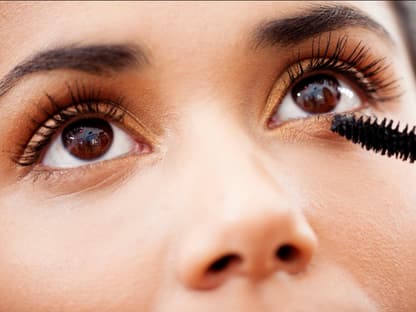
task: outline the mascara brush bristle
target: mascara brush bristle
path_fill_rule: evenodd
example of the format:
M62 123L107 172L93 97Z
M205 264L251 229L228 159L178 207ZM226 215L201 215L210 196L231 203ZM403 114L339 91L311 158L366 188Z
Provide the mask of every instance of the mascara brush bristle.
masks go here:
M373 121L370 117L365 117L361 116L358 118L354 115L335 115L332 120L331 131L335 132L356 144L360 144L364 148L368 150L372 150L376 152L389 157L394 156L404 161L409 160L412 164L416 159L416 127L413 127L409 132L407 124L403 130L399 131L399 123L393 128L393 120L388 121L385 117L379 124L376 117Z

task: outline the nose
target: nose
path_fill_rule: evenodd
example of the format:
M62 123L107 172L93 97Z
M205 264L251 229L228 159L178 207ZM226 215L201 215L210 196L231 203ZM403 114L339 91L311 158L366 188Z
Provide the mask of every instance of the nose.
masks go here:
M171 158L178 162L186 157L186 161L181 161L181 172L175 172L174 194L176 202L183 210L184 223L175 235L174 264L180 282L187 288L195 290L213 290L235 279L243 279L252 283L258 283L281 272L289 276L301 273L307 270L317 248L317 238L304 213L304 203L291 172L274 158L262 152L244 132L229 119L223 121L221 116L212 121L209 117L214 116L209 109L198 121L197 126L186 132L187 146L178 148L178 158ZM187 148L198 145L197 149Z
M252 207L252 212L239 210L239 215L226 215L221 219L217 219L212 222L208 221L198 225L198 229L190 233L181 256L179 276L182 282L188 288L203 290L214 289L235 278L244 278L256 282L272 276L278 272L284 272L291 275L300 273L306 270L316 249L317 241L315 234L302 214L291 207L281 203L273 207L258 209L260 207Z

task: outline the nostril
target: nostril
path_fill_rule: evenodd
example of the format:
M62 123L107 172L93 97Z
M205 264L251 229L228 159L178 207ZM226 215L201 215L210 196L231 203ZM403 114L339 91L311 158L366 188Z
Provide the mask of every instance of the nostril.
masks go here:
M290 262L298 259L300 255L300 251L297 248L293 246L288 244L284 244L277 249L276 253L276 257L283 262Z
M231 254L223 256L211 264L208 269L208 273L219 273L226 270L233 265L237 263L241 262L241 257L238 256L238 255Z

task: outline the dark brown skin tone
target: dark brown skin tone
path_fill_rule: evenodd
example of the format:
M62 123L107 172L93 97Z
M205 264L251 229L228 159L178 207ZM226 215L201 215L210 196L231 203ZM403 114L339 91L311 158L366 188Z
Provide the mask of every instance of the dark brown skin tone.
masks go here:
M333 2L329 5L349 6L375 22L367 24L352 16L353 23L337 18L340 25L321 31L312 27L300 33L276 32L275 44L253 44L253 35L266 20L285 20L323 9L326 2L132 3L91 2L73 3L12 3L0 3L0 117L0 312L91 311L392 311L415 312L416 297L411 295L416 287L416 191L416 166L368 152L329 132L329 123L304 112L292 99L291 90L303 77L291 81L288 72L308 63L320 37L321 56L330 37L327 53L333 53L341 37L349 37L339 61L344 61L361 42L368 49L365 60L356 66L359 73L371 62L384 58L387 67L369 78L370 83L397 81L390 89L379 84L377 93L371 94L353 77L329 68L304 75L328 74L339 82L337 112L356 110L416 125L415 95L416 85L402 35L388 2ZM101 118L113 126L112 145L105 154L90 160L75 158L62 144L60 135L70 123L87 118ZM54 132L33 160L33 146L50 131ZM55 107L65 111L66 121L56 127ZM37 54L37 63L26 63Z

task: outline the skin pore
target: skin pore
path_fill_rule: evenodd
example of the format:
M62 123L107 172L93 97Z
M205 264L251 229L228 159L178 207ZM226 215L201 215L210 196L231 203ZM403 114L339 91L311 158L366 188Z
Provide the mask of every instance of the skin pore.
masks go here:
M0 12L0 174L0 312L77 311L407 311L416 311L416 266L416 218L415 165L368 152L330 133L328 124L313 117L283 120L278 126L267 126L293 85L287 72L290 67L296 74L299 62L317 55L331 56L342 38L348 38L339 58L345 61L361 43L367 52L357 71L362 71L378 59L382 68L368 80L391 83L390 87L379 83L377 93L363 87L352 77L331 69L320 70L341 80L368 106L369 113L416 125L415 94L416 84L402 34L391 5L384 2L252 2L106 3L93 2L71 3L0 3ZM39 152L25 149L43 124L53 124L54 109L93 99L101 103L72 110L86 117L104 118L127 134L127 149L111 159L60 168L48 165L48 149L67 124L62 124ZM54 157L55 165L64 158Z

